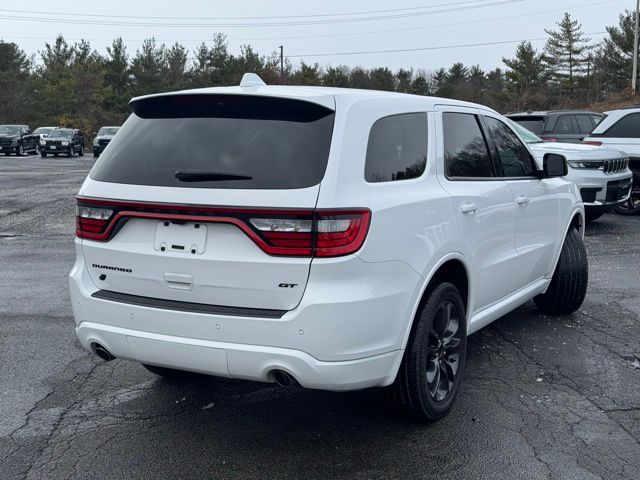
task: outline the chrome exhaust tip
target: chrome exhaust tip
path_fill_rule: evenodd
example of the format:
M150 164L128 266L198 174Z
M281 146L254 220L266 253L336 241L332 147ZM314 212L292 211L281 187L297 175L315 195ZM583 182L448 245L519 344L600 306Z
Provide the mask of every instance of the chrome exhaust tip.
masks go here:
M298 383L293 376L286 372L281 370L276 370L272 372L275 383L282 387L290 387L298 384Z
M115 359L115 358L106 348L101 345L97 343L92 343L91 346L93 353L100 358L105 361L108 362Z

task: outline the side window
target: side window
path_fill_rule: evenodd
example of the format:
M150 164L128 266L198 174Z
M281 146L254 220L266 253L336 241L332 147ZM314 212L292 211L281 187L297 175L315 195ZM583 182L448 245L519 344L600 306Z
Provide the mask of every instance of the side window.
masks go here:
M554 128L553 132L559 134L569 134L576 133L573 124L571 115L561 115L556 122L555 128Z
M498 160L501 175L508 177L522 177L533 176L536 171L533 161L528 150L512 130L504 123L492 117L484 117L489 135L490 142Z
M587 115L577 115L576 118L578 124L579 132L583 134L589 134L593 129L595 124L592 121L591 117Z
M472 114L458 113L443 113L443 128L444 154L446 173L448 177L478 178L495 177L495 174L487 146L476 116Z
M640 113L633 113L625 116L620 119L609 128L604 134L605 137L624 138L635 138L640 137Z
M412 113L389 116L379 119L373 125L369 135L365 165L365 180L370 183L388 182L416 178L421 176L425 170L427 157L427 113Z
M598 115L591 115L591 118L595 127L596 126L604 119L604 116Z

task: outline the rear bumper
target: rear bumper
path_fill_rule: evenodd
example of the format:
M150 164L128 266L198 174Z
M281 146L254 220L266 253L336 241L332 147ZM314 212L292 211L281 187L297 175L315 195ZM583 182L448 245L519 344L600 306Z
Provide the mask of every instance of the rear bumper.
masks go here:
M273 370L283 370L290 374L304 387L328 390L351 390L388 385L393 382L403 356L403 343L422 278L404 262L366 263L356 256L332 259L312 264L310 277L301 304L277 318L213 314L174 310L118 302L92 296L99 289L92 280L83 257L80 241L76 241L77 260L70 274L70 291L78 338L84 348L91 349L92 343L100 343L116 357L148 364L199 372L219 376L267 382L273 381Z
M392 383L402 357L402 350L362 359L338 362L322 362L307 354L297 350L264 346L227 343L149 333L89 322L81 322L76 328L77 335L83 347L90 350L92 343L99 343L117 358L132 360L141 363L162 366L224 377L266 382L273 382L273 371L278 370L288 371L303 387L337 391L354 390Z
M18 150L18 146L16 145L3 145L1 146L0 147L0 153L17 153Z

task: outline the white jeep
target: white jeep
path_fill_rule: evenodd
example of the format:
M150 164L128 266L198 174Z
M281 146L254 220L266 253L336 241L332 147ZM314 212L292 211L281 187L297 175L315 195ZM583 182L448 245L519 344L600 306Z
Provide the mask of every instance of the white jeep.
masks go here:
M624 152L620 150L598 146L570 143L545 142L536 135L516 122L509 120L510 124L532 151L537 162L541 165L545 154L550 152L564 155L569 165L568 173L566 179L576 184L578 188L585 207L585 217L587 222L595 220L614 208L619 207L629 202L632 189L632 173L629 167L629 156Z
M383 387L388 400L402 412L424 419L439 419L449 411L458 391L465 362L466 337L533 298L543 312L565 315L578 309L586 295L588 268L583 239L584 211L576 186L562 177L568 172L564 157L547 153L540 171L527 147L495 111L479 105L451 100L384 92L311 87L267 86L250 73L238 87L202 89L138 97L131 101L132 114L98 160L77 196L77 259L69 277L77 334L82 345L104 359L121 358L139 362L155 373L172 379L185 371L319 389L344 390Z

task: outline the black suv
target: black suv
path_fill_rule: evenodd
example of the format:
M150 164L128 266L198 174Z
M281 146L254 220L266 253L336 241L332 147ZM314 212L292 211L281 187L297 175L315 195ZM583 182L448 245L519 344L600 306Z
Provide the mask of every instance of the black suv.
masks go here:
M559 110L555 111L543 111L511 113L505 116L521 125L548 142L581 143L585 136L587 136L601 120L603 115L593 112L581 110Z
M99 129L93 141L93 153L94 157L98 157L104 150L108 144L118 131L120 127L116 126L104 126Z
M39 145L39 135L33 134L27 125L0 125L0 153L7 155L14 153L19 156L23 155L27 152L37 153Z
M84 155L84 136L78 129L64 128L59 128L51 131L47 137L43 139L40 148L41 155L44 159L49 153L56 157L63 153L70 158L75 152L80 156Z

